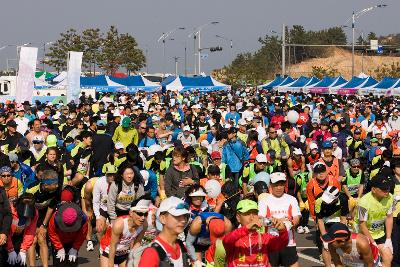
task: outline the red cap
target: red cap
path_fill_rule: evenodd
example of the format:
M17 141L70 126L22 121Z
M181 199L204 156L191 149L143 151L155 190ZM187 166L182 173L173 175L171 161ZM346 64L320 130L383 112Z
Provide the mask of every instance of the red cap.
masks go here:
M216 219L211 219L209 223L209 227L210 239L213 244L218 238L222 238L224 236L225 232L225 225L224 220L215 218Z
M74 198L73 194L74 193L67 189L64 189L61 193L61 201L72 202Z
M213 151L211 154L211 158L214 160L215 159L221 159L221 153L218 151Z

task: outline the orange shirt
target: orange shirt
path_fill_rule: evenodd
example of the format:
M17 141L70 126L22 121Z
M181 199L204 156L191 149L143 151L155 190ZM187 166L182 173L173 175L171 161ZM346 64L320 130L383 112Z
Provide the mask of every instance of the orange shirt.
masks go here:
M23 188L23 186L21 182L19 182L17 178L13 177L11 181L11 185L9 187L5 188L2 181L0 179L0 186L3 186L6 192L7 196L7 197L10 201L12 200L16 200L18 197L20 193L21 195Z

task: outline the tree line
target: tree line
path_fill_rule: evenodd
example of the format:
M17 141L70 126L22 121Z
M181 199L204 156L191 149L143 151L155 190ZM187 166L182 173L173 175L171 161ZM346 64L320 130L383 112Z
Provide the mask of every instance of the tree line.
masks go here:
M67 59L68 51L78 51L83 53L82 69L90 74L95 75L96 71L96 67L100 68L105 73L109 75L114 74L119 68L124 68L128 74L133 73L138 71L146 65L146 59L142 50L138 48L138 44L133 36L127 33L119 33L115 26L111 26L108 31L104 33L98 28L92 28L86 29L80 32L73 28L69 29L65 32L60 34L60 38L51 45L47 54L45 63L53 67L59 72L67 68Z

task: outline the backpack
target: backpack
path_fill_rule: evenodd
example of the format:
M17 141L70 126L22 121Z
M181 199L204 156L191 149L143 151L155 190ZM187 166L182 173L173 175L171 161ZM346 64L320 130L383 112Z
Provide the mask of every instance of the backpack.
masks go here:
M150 246L155 249L159 257L160 261L158 266L161 267L172 267L174 266L167 254L161 246L156 242L155 242ZM187 251L182 241L178 239L177 241L180 247L181 253L182 253L182 257L183 267L187 267L191 266L191 262L189 257L188 256Z

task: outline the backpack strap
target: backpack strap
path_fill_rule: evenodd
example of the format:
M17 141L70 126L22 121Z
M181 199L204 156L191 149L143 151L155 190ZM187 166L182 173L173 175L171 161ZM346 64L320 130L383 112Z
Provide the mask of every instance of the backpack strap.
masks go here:
M169 259L166 253L162 247L156 242L153 242L151 245L151 247L155 249L157 253L159 258L159 262L158 266L173 266L173 265Z

